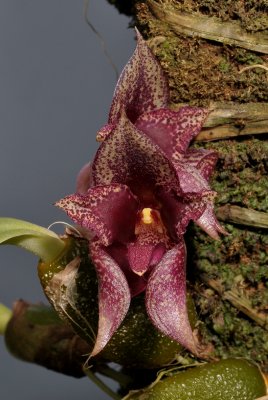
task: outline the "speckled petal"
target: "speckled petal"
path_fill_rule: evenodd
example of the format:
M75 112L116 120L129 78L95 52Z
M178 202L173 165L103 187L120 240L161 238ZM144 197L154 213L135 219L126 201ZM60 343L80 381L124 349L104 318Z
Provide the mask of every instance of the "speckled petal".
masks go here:
M117 122L123 108L132 122L135 122L138 116L144 113L167 105L169 97L168 85L162 69L158 61L155 57L138 31L136 29L137 35L137 46L133 55L125 67L120 77L115 90L109 116L109 123L113 123Z
M105 125L97 132L96 139L99 142L103 142L108 136L111 133L115 126L115 124L110 123L109 125L109 123Z
M199 133L208 113L207 109L186 106L177 111L173 111L166 108L163 108L149 112L140 116L135 124L137 128L143 131L155 141L169 157L176 158L180 158L180 155L185 153L191 140Z
M135 127L123 113L114 130L101 145L98 150L92 165L92 174L95 185L105 185L113 183L119 183L128 185L132 191L134 187L148 186L147 187L165 186L170 189L178 190L178 180L174 168L162 151L151 139L141 132L136 129Z
M180 203L180 207L181 209L179 213L180 217L177 224L176 229L177 233L179 236L185 233L186 228L191 219L193 220L213 238L218 239L219 237L217 232L223 233L227 232L221 227L216 218L213 211L216 192L212 191L209 186L207 180L212 171L211 168L211 164L216 161L213 153L212 156L208 155L208 165L205 159L202 166L202 158L200 161L200 170L195 167L190 163L179 161L174 162L180 184L183 194Z
M199 172L196 168L192 166L188 163L181 161L177 161L173 163L176 170L182 192L186 197L189 193L189 197L195 194L200 196L204 193L211 191L207 181Z
M182 239L177 245L167 252L159 263L152 272L147 285L146 294L146 305L148 314L154 325L163 333L178 342L193 353L197 352L196 345L188 317L188 313L186 303L186 280L185 271L186 253L184 241Z
M135 198L127 186L118 184L114 184L103 186L97 186L88 190L86 195L74 194L66 197L57 202L55 205L64 210L71 219L75 222L95 233L100 239L105 246L109 245L112 241L117 240L123 243L127 242L134 233L137 209L138 209L138 204Z
M199 219L204 212L204 211L206 207L206 199L200 199L196 201L184 201L186 202L181 201L178 206L178 215L176 227L176 233L178 237L182 237L185 233L190 221L195 221Z
M97 272L99 287L98 291L99 305L99 313L98 332L95 345L90 356L96 356L106 345L123 320L129 308L131 297L127 281L120 267L106 252L100 242L96 241L92 241L90 247L90 253Z
M217 152L212 150L198 149L188 149L184 156L184 158L185 162L196 168L201 175L207 180L209 179L215 168L216 163L218 159L218 154Z

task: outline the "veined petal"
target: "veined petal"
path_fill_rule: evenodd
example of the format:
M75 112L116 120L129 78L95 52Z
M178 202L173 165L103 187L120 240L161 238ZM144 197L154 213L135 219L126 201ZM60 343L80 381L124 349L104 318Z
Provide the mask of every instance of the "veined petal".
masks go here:
M207 180L209 179L211 175L214 170L216 163L218 159L218 154L217 152L212 150L198 149L187 149L189 150L185 153L184 158L185 162L196 168L201 175Z
M208 114L208 110L196 107L185 106L177 111L173 111L166 108L163 108L142 114L135 123L138 129L139 129L146 133L164 151L167 156L177 159L186 152L190 142L200 131L203 124Z
M142 186L146 188L160 186L168 187L170 189L179 190L178 186L179 184L174 167L158 146L151 139L141 132L137 130L123 112L121 117L113 131L101 145L98 150L92 165L92 174L95 185L108 185L116 182L128 185L135 195L134 187L139 190Z
M99 241L93 241L90 245L90 253L97 272L99 287L98 291L99 305L99 314L98 331L95 345L90 356L96 356L105 346L111 338L114 333L118 328L123 320L129 308L131 297L127 281L120 267L107 253Z
M137 117L141 114L166 105L169 98L169 94L167 80L159 63L142 37L140 33L136 29L137 37L137 46L133 55L126 65L118 81L114 94L109 116L109 123L117 123L123 108L132 122L136 121Z
M148 314L153 323L161 332L175 340L192 352L196 353L197 349L191 326L189 322L186 301L186 280L185 271L186 253L184 241L182 240L174 247L165 254L160 262L152 272L148 281L146 292L146 306Z
M114 184L103 186L97 186L89 189L86 195L74 194L66 197L57 202L55 205L64 210L73 221L94 232L106 246L112 243L112 241L117 240L123 243L129 241L135 230L136 213L138 208L138 204L135 198L127 186L119 184Z

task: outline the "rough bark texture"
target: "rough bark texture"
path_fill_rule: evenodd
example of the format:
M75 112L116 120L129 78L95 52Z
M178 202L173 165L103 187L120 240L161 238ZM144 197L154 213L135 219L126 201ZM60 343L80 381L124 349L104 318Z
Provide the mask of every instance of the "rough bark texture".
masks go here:
M133 20L145 38L164 69L169 79L172 106L176 107L182 103L207 106L214 110L219 107L219 117L210 122L194 145L218 150L219 156L217 168L212 180L212 186L218 193L217 203L218 217L225 221L225 226L230 235L217 242L213 241L193 225L188 229L187 242L189 250L188 265L189 284L193 293L200 320L199 329L204 342L211 345L210 357L225 357L232 355L247 357L258 362L264 370L268 371L268 268L268 226L267 222L268 202L267 192L268 148L267 134L268 130L268 29L268 4L266 0L227 1L223 0L147 0L128 2L128 13L132 12ZM114 1L122 12L120 7L125 1ZM219 134L214 137L215 129ZM215 142L206 142L213 138Z

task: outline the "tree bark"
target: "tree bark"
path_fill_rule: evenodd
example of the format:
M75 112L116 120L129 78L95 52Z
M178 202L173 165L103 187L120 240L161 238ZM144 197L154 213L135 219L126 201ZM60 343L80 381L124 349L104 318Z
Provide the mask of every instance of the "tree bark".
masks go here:
M185 104L209 107L211 112L205 126L193 146L218 150L219 156L217 168L210 185L218 194L216 205L217 215L224 223L229 235L216 242L212 240L197 227L191 224L186 236L188 249L188 282L194 297L200 320L199 329L203 342L212 345L211 358L233 356L246 357L258 362L264 370L268 371L268 289L268 227L267 223L268 213L267 181L268 159L268 22L267 16L268 5L266 0L230 2L223 0L146 0L128 2L128 13L132 12L133 20L160 62L168 77L171 95L171 107L175 109ZM112 1L119 7L126 1Z

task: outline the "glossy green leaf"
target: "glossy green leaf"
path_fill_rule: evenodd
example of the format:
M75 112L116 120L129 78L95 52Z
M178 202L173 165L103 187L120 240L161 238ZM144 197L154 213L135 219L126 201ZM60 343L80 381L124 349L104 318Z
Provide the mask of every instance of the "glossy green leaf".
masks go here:
M33 253L41 258L44 262L49 262L53 260L61 253L65 246L64 241L61 240L57 234L43 227L25 221L12 218L0 218L0 244L8 244L15 245Z
M245 359L231 358L216 362L208 363L176 373L162 380L158 380L145 389L131 392L122 400L243 400L261 400L266 393L266 387L264 379L259 367Z

